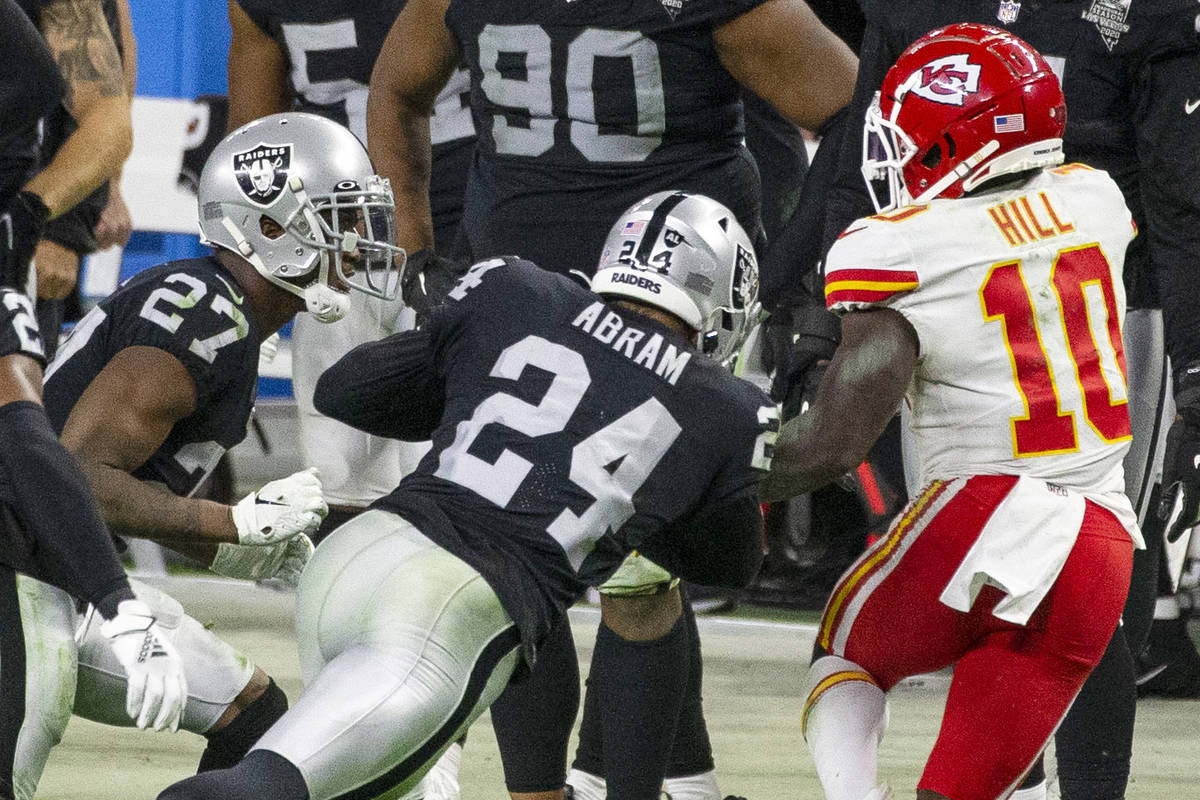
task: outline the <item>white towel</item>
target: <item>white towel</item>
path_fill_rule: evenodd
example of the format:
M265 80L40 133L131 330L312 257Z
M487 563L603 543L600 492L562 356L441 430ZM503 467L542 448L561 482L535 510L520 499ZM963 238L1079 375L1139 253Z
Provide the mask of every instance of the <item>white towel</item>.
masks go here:
M1041 480L1022 476L995 510L940 596L941 603L965 613L969 612L983 586L990 583L1007 594L992 611L997 618L1024 625L1055 582L1076 541L1086 509L1084 497Z

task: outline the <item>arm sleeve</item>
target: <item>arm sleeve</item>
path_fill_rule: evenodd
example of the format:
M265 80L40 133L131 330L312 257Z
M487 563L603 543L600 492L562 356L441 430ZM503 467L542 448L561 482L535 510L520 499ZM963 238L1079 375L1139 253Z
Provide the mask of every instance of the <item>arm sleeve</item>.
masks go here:
M1158 294L1162 304L1166 342L1176 388L1197 384L1195 371L1200 372L1200 109L1186 114L1188 106L1200 100L1200 53L1193 51L1155 60L1144 66L1139 84L1142 96L1138 105L1138 136L1141 185L1149 253Z
M95 605L107 619L115 615L119 601L134 598L127 577L118 560L110 534L102 522L81 470L53 433L43 408L35 402L19 401L0 406L0 468L10 488L11 501L27 540L22 547L15 541L21 534L10 529L3 532L5 558L20 562L11 565Z
M763 559L762 512L756 496L748 495L707 508L703 513L674 526L639 551L674 574L701 585L728 588L743 588L755 577Z
M314 406L322 413L369 434L409 441L428 440L441 418L444 406L444 382L433 366L430 335L426 329L399 333L381 340L356 347L321 375L314 392Z
M9 129L31 124L54 107L65 92L65 84L49 49L29 18L13 0L0 0L0 54L5 55L0 60L0 114L4 119L5 130L0 137L8 133Z

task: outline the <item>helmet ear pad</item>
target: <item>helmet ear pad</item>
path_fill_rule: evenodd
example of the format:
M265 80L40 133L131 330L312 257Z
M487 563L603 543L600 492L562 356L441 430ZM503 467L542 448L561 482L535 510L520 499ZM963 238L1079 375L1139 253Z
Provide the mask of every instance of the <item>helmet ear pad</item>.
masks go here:
M890 136L890 159L873 159L864 147L864 174L875 179L888 170L895 170L905 197L893 198L889 208L902 204L957 197L992 178L1062 162L1061 139L1066 120L1066 109L1059 81L1044 58L1030 45L1007 31L974 23L960 23L931 31L908 47L886 76L873 114L869 111L866 126L867 136Z

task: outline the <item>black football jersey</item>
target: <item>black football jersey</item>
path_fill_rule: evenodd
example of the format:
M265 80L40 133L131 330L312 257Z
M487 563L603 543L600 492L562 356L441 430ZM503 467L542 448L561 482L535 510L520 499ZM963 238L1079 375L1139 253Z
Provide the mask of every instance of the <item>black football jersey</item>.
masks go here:
M366 142L366 105L369 80L376 59L393 22L405 4L405 0L236 0L260 29L277 41L289 60L291 84L297 98L297 108L329 118L349 127L362 141ZM431 141L436 145L474 135L467 99L468 86L465 70L458 70L438 98L431 121Z
M274 39L289 59L290 79L298 109L324 116L349 127L363 143L367 142L366 109L368 86L373 66L392 23L405 5L405 0L237 0L257 27ZM439 252L448 252L453 245L462 213L463 194L476 136L469 106L469 82L465 68L455 72L437 98L429 124L433 154L430 194L436 244Z
M32 304L24 294L10 288L0 287L0 357L16 354L28 356L43 364L45 363L44 348Z
M731 502L757 495L757 479L767 466L777 418L771 400L752 384L736 379L667 328L648 318L605 302L568 279L513 257L482 262L474 267L427 323L430 367L444 383L444 408L432 435L432 448L417 469L376 505L402 515L433 540L476 568L489 581L531 647L587 586L602 583L633 548L671 549L673 538L689 535L688 520ZM753 531L724 530L730 537L759 536L758 519ZM415 382L414 395L428 390Z
M208 257L166 263L133 276L92 310L73 329L46 370L43 402L55 430L60 433L76 401L108 362L126 347L153 346L174 355L194 379L197 395L195 412L177 422L159 449L133 474L138 478L162 483L178 495L190 495L209 475L224 452L244 439L256 392L259 338L240 286L216 258Z
M12 0L0 0L0 212L38 167L39 121L57 105L64 92L65 85L48 48L29 17L36 14L39 4L30 0L22 0L21 5Z
M758 176L742 144L744 129L739 85L718 60L712 29L761 4L762 0L532 0L520 4L498 0L451 0L445 21L461 45L471 78L471 102L479 139L464 210L464 228L473 258L515 253L555 272L594 268L609 227L625 209L644 196L666 189L682 189L710 195L729 206L752 237L758 229Z

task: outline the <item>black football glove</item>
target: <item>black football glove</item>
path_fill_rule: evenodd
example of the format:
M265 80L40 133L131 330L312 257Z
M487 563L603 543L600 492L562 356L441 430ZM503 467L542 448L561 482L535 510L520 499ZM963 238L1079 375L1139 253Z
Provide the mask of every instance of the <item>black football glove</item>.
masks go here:
M425 248L408 254L401 281L401 292L404 303L416 313L418 325L422 324L434 307L440 304L462 276L468 271L470 265L464 261L456 261L437 255L432 249Z
M1158 517L1164 521L1167 541L1175 542L1189 529L1200 523L1200 427L1181 417L1175 421L1168 432L1163 477L1163 492L1158 511Z
M777 369L773 393L782 403L781 419L787 420L799 414L814 397L822 376L841 339L840 320L834 314L817 305L812 305L792 310L792 340L791 349L786 362Z
M31 261L50 212L40 197L30 191L20 191L0 216L0 285L24 291Z

